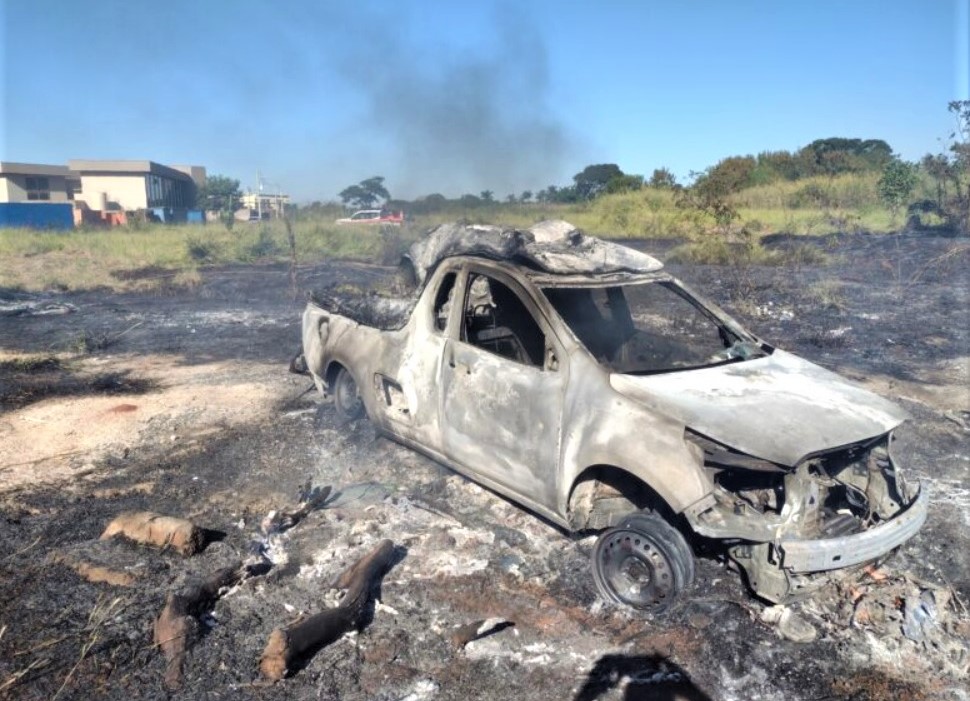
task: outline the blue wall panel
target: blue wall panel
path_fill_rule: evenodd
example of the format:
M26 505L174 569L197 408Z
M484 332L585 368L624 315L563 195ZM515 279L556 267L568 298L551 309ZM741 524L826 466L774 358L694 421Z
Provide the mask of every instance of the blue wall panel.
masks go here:
M23 227L57 229L69 229L74 227L73 212L73 206L69 203L60 204L21 202L15 203L0 203L0 227Z

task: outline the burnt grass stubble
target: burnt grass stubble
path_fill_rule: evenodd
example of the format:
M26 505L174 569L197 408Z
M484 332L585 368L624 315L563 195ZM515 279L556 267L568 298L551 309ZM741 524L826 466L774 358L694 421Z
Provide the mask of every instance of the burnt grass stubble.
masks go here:
M279 400L275 420L173 443L172 435L192 435L191 419L157 420L137 447L105 457L84 484L26 487L0 495L0 697L34 699L441 698L541 699L682 698L946 698L964 683L874 663L862 650L864 635L823 635L809 645L787 642L757 619L763 605L748 597L738 577L713 560L701 559L692 595L661 618L606 608L595 594L587 562L591 541L572 538L434 463L376 435L367 421L338 426L330 405L318 403L305 378L286 373L287 362L299 344L300 299L294 301L285 266L211 268L197 288L131 295L98 291L52 295L77 307L76 314L0 318L0 343L7 351L40 354L67 349L79 336L113 338L139 320L145 324L94 354L170 353L174 362L257 361L279 375ZM717 301L766 339L853 378L886 377L890 395L914 415L896 442L897 459L934 489L932 514L924 530L885 566L950 585L961 602L970 602L970 546L966 499L951 498L948 487L968 488L968 433L939 408L893 391L893 382L925 383L930 369L958 363L956 373L937 382L966 383L969 326L966 260L931 265L955 244L952 239L908 234L835 236L807 242L830 255L829 265L738 269L716 266L669 266L673 273ZM279 545L286 553L266 575L249 580L216 603L189 652L181 690L169 693L161 684L166 662L152 643L152 625L167 592L247 556L266 511L296 504L299 487L308 481L345 494L297 525ZM329 584L349 563L366 554L380 536L393 538L401 554L382 582L366 628L321 650L290 678L271 686L260 681L256 666L270 631L335 602ZM122 543L93 544L112 517L124 510L148 510L190 518L220 535L191 559ZM3 369L4 414L26 403L83 392L69 368L40 363L33 373L62 373L63 388ZM134 587L90 583L53 558L53 553L90 551L139 574ZM300 269L299 286L378 284L390 269L336 262ZM515 624L460 651L447 641L453 628L489 616ZM428 556L458 556L455 566L424 575ZM633 244L663 257L671 243L646 240ZM125 384L90 384L87 391L126 393ZM134 401L152 386L124 377ZM947 408L961 417L970 406L965 390L961 404ZM148 481L155 483L150 493L124 488Z

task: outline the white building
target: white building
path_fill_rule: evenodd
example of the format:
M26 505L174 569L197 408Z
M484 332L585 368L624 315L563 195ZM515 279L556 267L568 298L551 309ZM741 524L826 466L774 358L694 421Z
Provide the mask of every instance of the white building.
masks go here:
M0 162L0 203L33 202L67 202L73 199L74 188L77 184L77 179L71 173L68 167L51 165L8 162Z
M80 178L80 191L75 194L75 199L83 202L92 210L104 211L111 210L131 211L162 207L182 210L195 207L197 187L205 181L205 169L200 166L166 166L151 161L111 160L70 160L69 169Z
M239 206L252 212L262 212L264 216L274 216L278 217L283 216L285 207L290 203L290 196L285 194L250 193L252 192L241 195Z

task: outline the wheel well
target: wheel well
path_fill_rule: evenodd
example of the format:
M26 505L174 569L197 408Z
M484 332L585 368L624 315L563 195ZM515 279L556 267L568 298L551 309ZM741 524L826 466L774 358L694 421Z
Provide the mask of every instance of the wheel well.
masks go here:
M602 529L616 525L624 517L635 511L655 511L672 523L677 519L669 505L648 484L625 469L610 465L596 465L585 469L574 481L570 494L567 513L570 526L575 531Z
M328 393L332 392L333 384L339 371L345 367L337 361L331 361L326 368L324 375L324 380Z

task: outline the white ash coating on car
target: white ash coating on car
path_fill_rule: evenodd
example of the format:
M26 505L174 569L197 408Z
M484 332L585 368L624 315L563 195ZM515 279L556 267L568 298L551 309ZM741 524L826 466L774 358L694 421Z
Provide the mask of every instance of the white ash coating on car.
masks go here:
M514 261L528 267L552 274L635 273L646 273L658 271L663 267L662 263L651 256L624 246L589 236L568 222L560 220L545 220L525 230L510 229L491 225L472 225L460 223L448 223L439 225L411 247L405 258L412 265L416 281L423 284L430 271L445 258L460 255L472 255L498 260Z
M333 285L312 290L308 298L322 308L347 317L357 322L383 330L397 330L403 328L410 316L429 273L444 259L460 255L472 255L494 260L513 261L545 273L562 274L647 273L660 270L664 265L652 256L628 247L587 235L568 222L560 220L545 220L523 231L491 225L474 225L457 222L442 224L432 229L406 252L401 261L399 287L407 288L406 294L394 295L398 290L377 290Z

